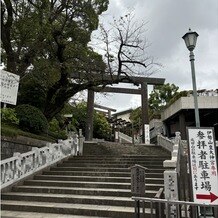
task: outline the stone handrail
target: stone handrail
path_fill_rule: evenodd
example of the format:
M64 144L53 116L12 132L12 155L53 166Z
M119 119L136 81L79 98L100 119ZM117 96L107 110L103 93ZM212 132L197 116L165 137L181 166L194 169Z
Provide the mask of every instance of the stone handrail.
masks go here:
M164 172L164 186L165 192L164 190L165 195L165 199L172 200L179 200L180 196L180 192L179 189L180 185L179 181L181 169L179 168L182 166L180 162L180 160L183 160L181 156L184 155L184 152L182 147L184 143L181 139L180 132L176 132L176 136L174 140L170 142L173 144L173 148L171 154L171 159L169 160L165 160L163 163L164 168L166 168L166 170ZM173 214L175 209L175 208L172 204L172 206L170 206L170 210Z
M165 137L160 134L158 134L157 137L157 145L161 146L167 150L171 152L173 151L174 143L174 142L166 137Z
M171 153L171 158L170 160L166 160L163 162L163 166L166 168L172 168L170 169L174 168L176 172L180 173L180 167L179 165L180 161L180 157L182 150L181 141L180 132L176 132L176 136L174 141L171 141L169 140L173 146Z
M132 137L129 136L121 132L118 132L119 142L122 142L123 139L125 142L132 143Z
M77 134L75 134L67 140L59 140L58 143L49 143L44 147L40 148L34 147L31 149L33 150L26 153L14 153L13 157L1 161L1 189L5 188L13 184L34 173L52 165L65 158L72 155L81 155L82 153L83 140L80 137L79 139Z

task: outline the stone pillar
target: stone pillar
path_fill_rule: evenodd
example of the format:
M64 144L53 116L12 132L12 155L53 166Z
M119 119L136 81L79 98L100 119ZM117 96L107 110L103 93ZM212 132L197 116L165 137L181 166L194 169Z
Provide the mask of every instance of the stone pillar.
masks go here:
M79 150L78 155L83 155L83 146L84 138L82 134L82 129L79 129L79 144L78 142L79 147L78 152Z
M186 128L185 115L182 111L179 115L179 130L181 134L181 139L184 140L186 139Z
M112 117L111 114L111 110L108 110L108 118L110 119Z
M87 117L85 133L85 140L90 141L92 141L93 137L93 125L94 109L94 91L89 89L88 91L87 106Z
M141 83L141 99L142 115L142 143L145 143L145 124L149 124L148 113L148 103L147 88L147 84L145 83Z

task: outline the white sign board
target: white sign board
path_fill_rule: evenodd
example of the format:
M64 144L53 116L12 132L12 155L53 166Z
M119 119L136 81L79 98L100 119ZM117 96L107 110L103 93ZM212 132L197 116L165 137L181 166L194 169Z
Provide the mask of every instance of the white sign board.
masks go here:
M189 150L190 164L192 180L193 198L194 202L199 203L203 203L218 204L218 181L217 166L217 162L215 146L215 140L213 132L213 128L188 128L188 142Z
M145 139L145 143L146 145L150 144L150 132L149 125L147 124L144 125Z
M131 167L131 193L135 196L145 196L145 172L146 168L143 167L138 165L134 165L136 166Z
M16 105L17 101L17 97L18 89L19 84L20 76L17 75L3 70L1 70L0 79L1 85L0 83L1 88L0 86L1 91L0 96L0 101L4 103L15 105Z
M119 139L119 135L117 131L115 133L115 140L118 140Z

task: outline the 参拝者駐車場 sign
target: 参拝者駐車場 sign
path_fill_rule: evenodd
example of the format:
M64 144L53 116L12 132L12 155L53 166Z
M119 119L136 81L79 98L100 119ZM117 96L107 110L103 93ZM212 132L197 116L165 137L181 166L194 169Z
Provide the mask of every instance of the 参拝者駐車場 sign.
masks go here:
M215 145L215 141L213 128L187 128L188 136L189 155L190 161L190 166L192 182L193 201L197 203L204 203L206 202L212 204L218 204L218 183L217 166L217 162Z

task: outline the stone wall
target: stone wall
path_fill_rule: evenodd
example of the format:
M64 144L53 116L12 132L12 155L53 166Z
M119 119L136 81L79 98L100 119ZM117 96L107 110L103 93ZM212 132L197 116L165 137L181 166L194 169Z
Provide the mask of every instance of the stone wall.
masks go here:
M22 136L12 137L8 137L2 136L1 139L1 160L12 157L14 152L24 153L32 150L32 147L41 147L45 146L47 142L39 140L26 137Z

